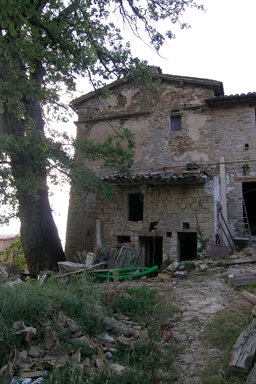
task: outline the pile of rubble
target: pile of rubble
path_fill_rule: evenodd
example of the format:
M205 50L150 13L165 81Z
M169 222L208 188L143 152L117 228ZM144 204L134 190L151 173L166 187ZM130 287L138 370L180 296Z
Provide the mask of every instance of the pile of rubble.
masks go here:
M0 261L0 283L3 282L7 283L11 285L15 283L19 283L25 280L28 274L25 270L21 268L14 264L10 264L9 262Z
M137 341L148 338L148 333L146 329L142 329L141 325L130 321L127 317L121 316L120 320L105 316L103 319L104 327L107 333L94 338L86 336L72 319L66 316L63 312L52 307L47 312L44 318L39 320L37 329L26 325L22 321L13 323L13 331L19 341L10 356L9 363L0 368L0 381L2 384L6 383L16 384L20 383L25 384L36 384L43 383L45 378L49 376L53 369L59 368L70 367L84 371L91 377L99 372L106 364L109 368L110 372L122 372L126 367L114 363L113 355L117 352L116 348L117 344L122 344L131 349ZM67 338L65 350L60 341L61 335L65 334ZM83 359L81 351L85 349L88 351L88 356ZM100 316L101 307L95 309Z
M204 251L200 256L198 260L192 260L181 262L175 261L168 266L163 272L170 275L172 278L187 279L190 271L195 271L199 273L206 273L213 268L217 268L221 269L226 268L230 268L231 271L233 267L248 264L248 265L256 263L256 255L254 249L249 247L226 257L217 257L211 258L206 256ZM231 272L229 278L231 279L235 277ZM231 281L234 283L235 279ZM255 284L256 282L256 276L255 278Z

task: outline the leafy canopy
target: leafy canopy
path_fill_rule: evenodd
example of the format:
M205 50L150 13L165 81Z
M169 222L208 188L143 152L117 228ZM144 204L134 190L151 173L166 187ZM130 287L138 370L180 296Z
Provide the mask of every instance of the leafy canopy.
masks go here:
M180 22L180 17L187 7L203 8L191 0L29 0L0 0L0 185L1 203L16 203L16 188L25 191L30 195L36 196L39 190L45 188L41 176L45 169L51 177L56 178L57 169L70 181L71 173L77 182L87 191L99 190L107 195L108 190L92 172L87 169L82 170L73 160L73 145L83 153L82 157L92 161L99 157L105 159L107 166L113 166L122 172L127 172L132 163L134 152L134 139L130 132L122 127L103 143L95 145L86 139L81 144L65 136L61 136L56 132L45 135L44 124L46 107L50 105L52 113L56 115L61 105L60 98L63 92L75 91L77 76L86 76L97 90L110 80L117 79L132 80L135 86L150 86L151 72L146 62L132 57L129 43L124 40L121 31L115 23L115 18L121 15L123 23L139 38L142 27L146 32L152 46L158 51L166 39L175 37L170 30L163 34L158 31L157 26L163 19L169 19L171 23L179 23L182 29L188 25ZM24 154L25 160L22 169L13 173L13 166ZM103 87L103 96L108 96L108 91Z

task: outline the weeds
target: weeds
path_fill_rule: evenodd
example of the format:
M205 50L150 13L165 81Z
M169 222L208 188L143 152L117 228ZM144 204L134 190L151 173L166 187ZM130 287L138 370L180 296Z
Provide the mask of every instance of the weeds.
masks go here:
M157 292L146 287L139 287L137 288L131 288L126 295L121 295L115 298L114 299L111 304L111 308L113 312L120 313L131 318L135 321L142 321L144 323L148 316L152 315L154 311L154 307L156 303Z
M103 330L103 323L100 317L95 314L93 302L93 292L90 298L88 293L84 296L84 291L79 289L76 284L72 284L64 286L53 281L49 281L45 286L40 285L36 282L30 283L21 283L14 287L0 285L0 296L2 299L0 305L0 337L1 341L0 364L6 363L6 350L10 349L11 345L17 343L17 335L14 335L12 327L15 321L24 322L25 326L33 327L38 329L42 321L55 311L62 311L77 323L82 332L89 335L94 335ZM63 341L67 338L64 331L60 336Z
M50 321L50 329L54 336L53 347L57 343L65 355L71 359L71 365L52 370L50 376L44 380L44 384L78 384L82 383L99 384L105 383L112 384L150 384L155 382L154 373L160 368L164 371L169 368L173 361L175 348L169 351L167 345L160 350L156 348L163 338L163 333L160 329L162 322L173 315L176 309L173 305L167 304L165 296L158 295L157 291L150 289L146 286L135 286L129 289L124 286L118 288L115 282L111 283L112 291L108 288L107 293L102 289L102 285L95 284L90 275L72 276L69 286L60 284L51 276L43 286L36 282L24 282L12 287L0 285L0 294L2 298L0 305L0 337L1 341L0 362L0 367L5 365L15 349L27 347L23 335L16 335L13 326L14 322L23 321L26 327L34 327L37 332L33 340L33 345L39 345L46 350L50 348L45 336L45 330L44 325ZM66 324L66 319L70 319L85 336L93 340L106 331L103 325L104 311L109 314L117 313L128 316L132 322L136 322L141 325L145 331L139 340L137 340L132 348L128 348L120 343L115 344L116 350L113 354L112 361L129 367L120 374L113 372L108 364L98 369L91 364L90 369L81 369L72 362L72 356L79 350L82 360L88 358L93 362L95 358L102 351L96 344L92 347L85 345L70 343L71 330ZM162 384L170 381L161 380ZM114 295L110 294L114 289Z
M248 325L251 321L251 315L249 306L244 305L243 308L240 306L236 308L228 309L218 312L213 319L211 323L208 324L204 333L203 338L204 342L208 349L212 348L216 348L221 351L221 355L214 358L214 362L209 356L209 361L204 373L207 378L203 382L203 384L240 384L245 383L246 380L235 377L226 378L226 373L232 349L239 335Z
M16 236L14 241L6 248L2 251L0 251L0 256L3 256L3 261L8 262L11 264L14 264L19 267L27 270L27 266L24 253L22 247L20 236Z
M198 245L197 252L197 256L200 255L201 252L204 251L205 248L207 243L210 241L211 237L207 238L203 235L203 232L199 224L198 218L196 215L197 236Z

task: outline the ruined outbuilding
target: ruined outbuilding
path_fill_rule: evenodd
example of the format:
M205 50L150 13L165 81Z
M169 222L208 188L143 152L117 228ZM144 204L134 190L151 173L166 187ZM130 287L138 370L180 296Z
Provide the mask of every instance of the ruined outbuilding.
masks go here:
M195 258L201 245L208 240L213 244L227 245L229 252L246 245L253 246L256 239L256 130L255 122L256 93L225 96L222 82L212 80L163 74L159 68L155 68L153 79L157 80L157 93L146 96L128 82L117 81L109 85L111 96L106 100L101 99L91 92L73 101L72 106L78 115L77 128L78 137L85 135L91 139L98 141L105 139L111 132L113 126L126 126L136 135L136 151L130 177L126 177L113 170L102 169L100 161L89 164L106 182L117 184L119 194L112 200L107 200L97 195L88 195L84 201L74 201L71 192L66 241L66 257L71 260L76 250L94 251L100 257L107 258L113 248L124 246L138 250L140 254L140 262L147 266L160 265L166 259L170 258L179 261ZM141 110L141 100L145 106Z

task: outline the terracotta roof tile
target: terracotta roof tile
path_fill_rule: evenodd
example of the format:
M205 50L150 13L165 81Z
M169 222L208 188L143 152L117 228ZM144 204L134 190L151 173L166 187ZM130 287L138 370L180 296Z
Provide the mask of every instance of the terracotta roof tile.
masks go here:
M242 94L231 95L227 95L219 96L211 98L205 99L205 102L210 105L218 104L226 102L246 101L254 100L255 99L256 101L256 92L250 92L246 94L242 93Z
M145 173L130 174L130 176L126 176L119 173L115 173L107 176L103 176L102 179L104 181L115 184L131 184L135 183L137 184L142 183L151 184L149 183L164 184L203 184L209 179L209 175L205 172L199 169L193 169L195 170L169 171L160 171Z

